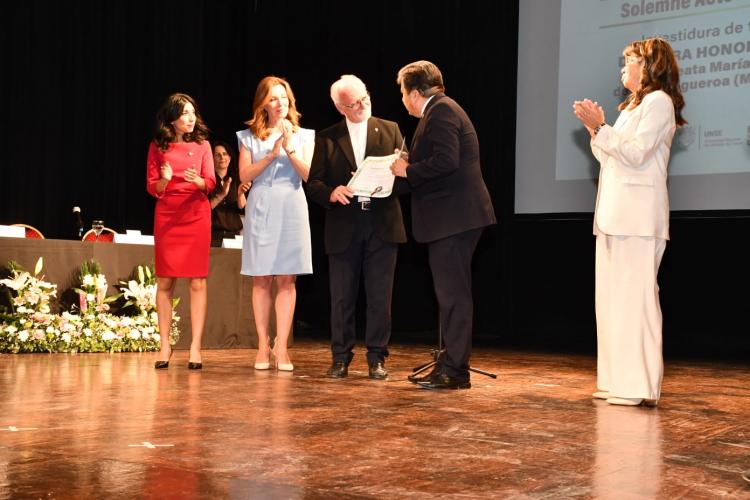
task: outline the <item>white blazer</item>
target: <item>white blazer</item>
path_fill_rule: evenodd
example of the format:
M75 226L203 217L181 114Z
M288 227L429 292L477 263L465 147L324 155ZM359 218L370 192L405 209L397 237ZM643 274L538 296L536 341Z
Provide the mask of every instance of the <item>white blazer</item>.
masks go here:
M668 94L660 90L647 94L636 108L623 110L613 126L605 125L591 141L591 148L600 165L600 171L594 219L594 234L603 234L625 236L650 236L669 240L669 207L667 187L667 171L672 140L676 129L673 103Z

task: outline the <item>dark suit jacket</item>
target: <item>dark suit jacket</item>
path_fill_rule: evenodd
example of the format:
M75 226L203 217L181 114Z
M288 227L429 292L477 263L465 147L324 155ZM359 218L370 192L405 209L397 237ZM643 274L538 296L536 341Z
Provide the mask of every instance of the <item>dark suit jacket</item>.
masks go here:
M430 100L416 129L411 145L406 179L397 178L397 192L411 191L411 206L413 233L417 242L430 242L470 230L487 226L496 223L493 206L480 170L480 153L477 135L473 125L465 112L455 101L439 92Z
M350 243L356 222L358 208L355 197L348 206L330 202L330 193L338 186L347 184L356 170L356 164L353 149L345 120L342 121L316 134L316 142L307 187L308 196L317 203L327 209L325 227L325 246L327 254L334 254L346 250ZM372 198L371 206L375 231L382 240L393 243L401 243L406 241L406 237L400 204L396 195L386 198ZM402 136L397 123L372 117L368 121L367 142L364 156L384 156L389 155L402 146Z

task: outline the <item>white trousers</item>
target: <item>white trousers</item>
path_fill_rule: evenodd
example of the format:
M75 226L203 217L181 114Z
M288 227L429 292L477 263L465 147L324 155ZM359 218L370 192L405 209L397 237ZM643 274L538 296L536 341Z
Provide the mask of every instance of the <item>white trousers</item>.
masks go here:
M662 316L659 301L657 275L667 241L656 237L618 236L599 234L596 240L596 307L598 358L597 363L597 385L599 390L609 392L612 396L628 398L659 399L663 370L662 345Z

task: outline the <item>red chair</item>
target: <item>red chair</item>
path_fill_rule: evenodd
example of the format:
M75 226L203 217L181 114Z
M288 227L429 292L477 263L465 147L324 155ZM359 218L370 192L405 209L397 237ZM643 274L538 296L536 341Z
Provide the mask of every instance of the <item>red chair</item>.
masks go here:
M97 240L96 234L93 229L88 230L82 237L82 241L96 241L101 242L112 243L114 239L114 235L117 234L115 230L105 227L102 230Z
M22 227L25 228L25 238L41 239L45 239L44 235L39 230L32 226L25 224L17 223L19 224L12 224L12 226Z

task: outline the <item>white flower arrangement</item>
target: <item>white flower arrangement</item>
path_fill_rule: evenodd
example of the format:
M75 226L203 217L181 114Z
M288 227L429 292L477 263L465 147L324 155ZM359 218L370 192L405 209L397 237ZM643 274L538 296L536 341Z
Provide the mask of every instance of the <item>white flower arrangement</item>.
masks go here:
M83 263L80 268L80 273L78 277L80 285L73 289L78 293L79 299L78 308L83 315L88 311L92 306L96 312L104 312L108 311L110 307L108 303L115 299L106 298L108 286L106 278L101 272L101 265L97 262L92 260Z
M0 288L6 293L8 306L6 312L0 312L0 352L20 353L25 352L106 352L155 351L161 347L155 303L155 281L148 269L148 282L141 265L138 272L139 281L131 280L128 287L122 288L123 294L106 297L107 282L97 263L84 263L80 277L79 303L71 312L65 311L59 314L51 313L50 300L57 295L57 285L46 282L40 275L44 262L40 257L32 275L13 262L8 264L9 278L0 280ZM136 316L121 316L110 313L110 304L125 294L126 289L139 298L134 302L125 304L135 306ZM178 323L179 317L173 312L169 343L174 344L179 336Z
M125 282L121 280L120 285L121 294L117 296L127 299L123 307L133 306L137 314L135 318L143 324L151 323L152 327L145 333L159 337L158 317L156 309L156 294L157 288L155 274L151 267L138 265L135 278ZM179 338L179 331L177 324L180 319L176 312L176 307L179 302L179 297L172 300L172 320L170 332L170 344L174 346Z

